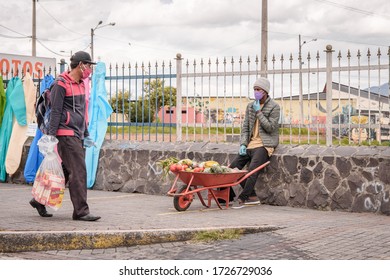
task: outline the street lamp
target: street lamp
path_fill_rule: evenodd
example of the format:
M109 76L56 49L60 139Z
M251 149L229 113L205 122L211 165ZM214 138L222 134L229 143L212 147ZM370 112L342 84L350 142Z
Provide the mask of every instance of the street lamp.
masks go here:
M91 54L92 62L94 59L94 46L93 39L95 30L100 29L98 28L102 28L106 26L114 26L115 24L115 22L112 22L104 25L100 25L104 22L100 20L96 26L94 27L96 28L91 28L91 45L90 43Z
M317 41L317 38L312 39L309 41L305 41L301 42L301 36L299 33L299 52L298 56L299 64L299 94L300 114L299 133L299 144L300 142L301 133L300 129L304 118L303 109L303 94L302 75L302 46L305 44L307 44L313 41Z

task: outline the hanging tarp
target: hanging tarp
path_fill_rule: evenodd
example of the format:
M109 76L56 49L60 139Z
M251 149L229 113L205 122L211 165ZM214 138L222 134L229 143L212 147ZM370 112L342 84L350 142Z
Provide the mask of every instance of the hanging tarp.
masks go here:
M23 79L23 88L25 104L25 113L26 123L20 125L19 122L14 122L12 132L8 149L5 163L6 171L9 175L13 175L18 169L21 161L24 144L28 137L27 132L28 128L28 124L35 122L35 118L34 107L35 100L36 88L29 72L27 72Z
M92 188L95 182L100 150L106 135L108 125L107 120L112 112L112 109L107 99L107 93L105 85L105 81L106 67L104 63L98 61L92 77L92 88L90 96L88 115L89 117L89 124L88 129L91 137L96 144L96 147L91 147L86 149L87 184L87 188Z
M0 131L0 181L6 181L6 171L5 162L12 132L13 124L13 116L20 125L26 125L26 106L24 97L23 86L21 79L17 77L12 77L7 86L6 95L6 105L5 107L2 125Z
M43 136L42 132L38 129L37 128L36 134L31 144L25 166L24 170L24 174L25 180L28 183L33 183L35 179L35 176L40 165L43 159L43 155L39 152L38 145L37 146L39 139ZM41 80L40 89L40 94L41 94L48 88L49 88L54 81L54 77L51 75L46 75L42 81Z
M4 87L2 76L0 76L0 128L1 126L3 117L6 103L6 97Z

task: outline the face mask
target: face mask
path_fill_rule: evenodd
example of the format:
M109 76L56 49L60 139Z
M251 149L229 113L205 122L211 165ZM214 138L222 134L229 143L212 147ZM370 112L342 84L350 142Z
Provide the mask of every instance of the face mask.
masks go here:
M264 91L260 90L262 91L256 91L255 89L254 94L254 96L256 100L261 100L264 96Z
M85 67L84 70L81 68L80 68L82 72L82 79L86 79L87 78L91 75L92 71L92 69L88 67Z

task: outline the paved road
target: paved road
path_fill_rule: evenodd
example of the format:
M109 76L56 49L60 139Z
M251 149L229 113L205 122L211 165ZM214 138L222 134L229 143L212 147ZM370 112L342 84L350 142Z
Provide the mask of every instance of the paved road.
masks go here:
M100 259L147 259L151 260L170 259L226 260L231 259L312 260L322 259L329 260L390 260L390 217L368 213L329 212L307 209L264 205L235 209L220 210L214 206L210 209L204 209L197 199L186 212L178 212L173 209L172 197L97 191L89 191L89 203L93 214L101 215L102 219L97 222L91 223L71 220L72 206L67 192L63 207L50 218L41 218L29 205L31 186L0 184L0 234L23 233L49 234L59 232L74 233L79 232L95 234L99 232L135 231L139 232L151 230L158 231L184 229L196 229L258 226L275 230L243 235L238 239L207 242L184 241L101 249L80 248L76 250L59 250L0 253L0 259L58 259L62 260L73 259L93 260Z

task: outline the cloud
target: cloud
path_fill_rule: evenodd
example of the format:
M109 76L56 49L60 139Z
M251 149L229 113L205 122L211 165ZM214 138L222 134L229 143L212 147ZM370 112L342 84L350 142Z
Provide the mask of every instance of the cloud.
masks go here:
M79 1L73 0L61 1L40 0L37 5L37 36L48 49L57 53L62 50L68 53L82 49L89 51L90 39L90 30L101 20L105 23L116 22L115 26L102 27L96 30L94 38L95 55L107 61L119 61L166 60L173 59L179 51L186 58L202 57L259 55L261 40L261 0L124 0L87 0ZM305 39L318 38L318 41L305 45L304 50L314 52L318 50L322 52L327 44L348 48L372 45L388 46L390 5L387 0L373 0L369 1L357 0L331 1L339 5L355 7L364 11L374 11L373 15L366 15L327 3L328 1L306 0L268 0L268 37L270 54L296 54L298 50L298 33ZM13 0L0 2L0 13L2 24L19 32L31 36L31 26L32 4L25 0ZM2 51L26 55L31 53L31 39L15 40L2 40ZM36 53L40 56L59 57L38 44ZM0 27L0 34L11 35L15 34Z

